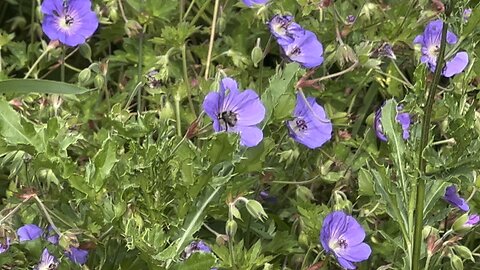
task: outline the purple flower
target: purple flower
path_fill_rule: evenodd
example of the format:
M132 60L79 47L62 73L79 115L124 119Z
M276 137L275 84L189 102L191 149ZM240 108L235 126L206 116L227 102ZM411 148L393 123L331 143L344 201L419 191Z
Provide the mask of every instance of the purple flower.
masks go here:
M353 24L355 22L356 18L354 15L348 15L346 18L347 23L349 24Z
M266 203L271 204L275 204L277 203L277 199L276 197L271 195L269 192L264 190L259 193L259 197Z
M468 8L464 10L463 13L463 19L465 22L468 21L469 17L471 16L472 10L471 8Z
M9 249L10 243L10 238L6 237L2 239L0 239L0 254L5 252Z
M480 216L477 214L473 214L468 216L468 219L464 224L465 227L472 227L476 225L480 222Z
M212 252L210 247L203 241L201 240L197 240L199 241L194 241L189 244L184 250L184 254L183 255L185 259L190 257L193 253L199 252L206 253L210 253Z
M280 46L286 46L291 43L296 39L304 35L306 31L301 26L293 21L293 17L288 15L279 15L277 14L269 21L268 26L272 35L276 38L277 41Z
M265 113L265 108L257 93L250 89L240 92L237 86L237 82L231 78L226 77L220 83L220 88L218 92L211 92L204 98L203 107L206 113L213 121L213 129L217 132L225 131L239 133L240 137L240 144L244 146L251 147L256 146L263 138L263 133L261 129L255 126L264 119Z
M397 112L396 121L401 125L403 132L402 136L405 141L410 137L409 130L411 123L411 118L409 113L399 113L398 111L402 110L402 106L397 106ZM387 141L387 137L385 135L383 131L383 127L381 121L381 117L383 105L382 106L382 107L376 111L375 115L374 124L374 129L376 134L379 139L383 141Z
M323 47L322 45L313 32L304 29L298 24L293 21L293 16L283 15L275 15L268 24L270 31L275 38L285 54L291 61L297 62L307 68L311 68L319 66L323 61Z
M452 186L447 187L443 199L445 200L453 206L458 208L465 212L469 211L469 206L465 199L461 198L458 193L455 185L450 185Z
M385 42L379 47L377 51L379 56L388 57L386 58L394 59L395 61L396 57L392 47L389 43Z
M419 44L423 47L421 49L422 55L420 59L422 63L426 63L431 71L434 72L436 68L437 57L440 49L441 37L443 26L443 21L439 19L430 22L426 27L423 34L416 36L413 42L415 44ZM465 52L457 52L455 56L447 61L441 75L447 77L451 77L456 74L460 73L465 69L468 64L468 54ZM457 36L453 33L447 30L446 42L449 44L454 44L458 42Z
M305 34L298 38L286 46L282 46L286 56L292 61L296 62L300 64L306 68L313 68L318 66L323 63L323 46L312 31L305 30Z
M35 267L35 270L50 270L57 269L58 265L58 262L56 258L50 254L46 248L45 247L42 254L40 263Z
M356 269L356 266L352 263L363 261L368 259L371 253L371 249L369 245L363 242L365 235L365 231L355 219L351 216L346 214L342 211L335 211L326 216L323 223L320 235L320 240L323 247L327 253L333 253L342 267L346 269Z
M28 224L21 227L17 230L17 234L20 242L28 241L30 240L34 240L41 237L43 233L43 231L41 228L34 224Z
M98 27L99 22L95 13L91 9L91 0L44 0L41 6L41 10L44 15L42 26L44 33L52 40L59 40L60 42L69 46L76 46L85 43L87 38L93 35Z
M297 96L297 102L293 113L294 119L286 123L291 137L298 142L312 149L320 147L326 142L330 140L332 135L332 125L330 121L327 117L323 107L316 103L315 98L311 97L304 98L302 94L298 91Z
M253 7L255 5L261 5L265 4L270 0L242 0L244 4L248 6L249 7Z
M70 247L70 251L65 251L65 255L73 262L81 265L86 263L88 258L88 250L85 250L73 247Z

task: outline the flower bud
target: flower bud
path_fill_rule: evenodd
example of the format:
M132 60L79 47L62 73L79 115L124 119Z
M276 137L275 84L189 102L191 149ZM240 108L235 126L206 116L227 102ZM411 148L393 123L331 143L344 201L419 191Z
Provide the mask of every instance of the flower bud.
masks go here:
M94 79L94 84L97 89L102 89L104 85L105 80L103 76L99 74L97 74Z
M301 231L298 237L298 242L301 246L306 247L307 247L308 249L309 245L308 237L305 232Z
M233 239L233 238L235 235L238 227L236 222L234 221L236 220L228 220L226 223L226 227L225 229L226 233L229 238L229 239Z
M353 62L357 61L357 56L354 51L351 47L345 44L341 45L340 45L337 50L337 60L340 65L340 66L344 66L345 63L350 62L354 63Z
M125 27L125 31L128 37L132 37L136 36L141 32L142 28L142 27L137 21L133 20L128 20L125 24L124 29Z
M451 253L450 258L451 269L456 270L463 270L463 264L462 260L459 256L452 254Z
M229 237L228 236L223 234L219 234L216 238L216 243L220 246L226 245L225 244L229 239Z
M257 43L255 47L252 49L251 56L252 61L255 68L257 68L259 63L262 61L263 57L263 52L260 46L260 39L261 38L257 39Z
M91 76L91 70L88 68L84 68L78 75L78 79L79 83L83 85L87 83Z
M262 221L263 221L263 219L268 217L263 208L263 207L258 201L254 200L248 200L247 204L246 202L246 207L251 216Z
M473 259L472 253L469 248L468 248L464 246L454 246L453 248L456 254L457 254L461 257L465 259L468 259L472 261L473 262L475 262L474 257Z
M314 198L312 191L308 188L304 186L298 186L296 190L296 196L299 201L309 202L315 199Z
M452 228L455 232L460 233L465 233L469 231L469 230L480 222L480 216L476 214L468 215L469 214L465 214L457 218L457 219L452 226Z

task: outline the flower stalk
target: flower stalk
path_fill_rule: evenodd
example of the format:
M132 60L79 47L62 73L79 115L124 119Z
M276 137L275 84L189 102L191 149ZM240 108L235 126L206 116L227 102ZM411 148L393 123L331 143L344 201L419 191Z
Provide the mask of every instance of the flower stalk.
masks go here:
M414 216L415 224L413 239L413 247L412 270L420 270L420 264L421 248L423 240L422 237L423 222L424 218L425 188L425 180L422 176L426 173L426 161L423 157L423 153L428 143L433 105L438 83L442 72L445 61L444 62L448 24L444 21L443 24L440 48L437 60L436 67L432 83L431 82L426 103L423 110L424 112L421 131L421 138L418 151L419 151L419 162L418 167L420 174L420 176L417 181L416 200L416 204Z

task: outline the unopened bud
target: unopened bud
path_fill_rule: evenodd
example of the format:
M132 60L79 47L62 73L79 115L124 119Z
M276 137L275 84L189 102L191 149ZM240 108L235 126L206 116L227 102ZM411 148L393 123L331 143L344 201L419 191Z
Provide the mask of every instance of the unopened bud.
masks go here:
M309 202L314 200L314 197L312 191L308 188L304 186L298 186L296 190L296 196L298 200L305 202Z
M236 220L229 220L226 222L226 226L225 230L228 237L231 241L235 235L238 227L236 222L234 221Z
M257 43L255 47L252 49L251 56L252 61L255 68L258 67L258 63L259 63L262 61L263 57L263 52L260 46L260 39L261 38L257 39Z
M451 269L456 270L463 270L463 264L462 259L458 256L454 254L452 254L451 253L450 258Z
M94 84L97 89L102 89L104 85L105 80L103 76L99 74L97 74L94 79Z
M142 27L137 21L133 20L128 20L125 24L125 31L128 36L128 37L132 37L136 36L141 32L142 28Z
M87 83L91 76L92 71L88 68L84 68L78 75L78 80L81 85L82 83L82 85Z
M246 207L251 216L262 221L263 221L263 219L268 217L264 210L262 205L259 202L255 200L248 200L247 204L246 202Z
M468 259L474 262L476 261L474 259L472 253L470 249L464 246L460 246L462 245L458 246L454 246L453 248L456 254L457 254L461 257L465 259Z

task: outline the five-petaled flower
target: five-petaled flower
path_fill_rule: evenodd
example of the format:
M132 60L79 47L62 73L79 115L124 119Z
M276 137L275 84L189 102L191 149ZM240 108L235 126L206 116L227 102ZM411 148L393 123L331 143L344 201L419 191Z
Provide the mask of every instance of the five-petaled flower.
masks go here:
M336 211L327 215L323 223L320 236L320 240L323 247L327 253L333 253L342 267L346 269L356 269L356 266L352 263L363 261L368 259L371 253L371 249L369 245L363 242L365 237L365 231L357 221L351 216L346 214L342 211Z
M293 21L293 17L286 15L275 15L268 24L271 33L276 39L282 50L290 60L298 63L307 68L313 68L323 64L323 47L322 45L313 32L306 30Z
M262 5L266 4L269 0L242 0L244 4L248 6L249 7L253 7L255 5Z
M41 228L34 224L27 224L17 229L17 233L19 241L20 242L34 240L41 237L43 233L43 231Z
M456 207L465 212L468 212L470 208L468 204L465 199L461 198L458 193L455 185L450 185L452 186L447 187L443 199L453 206Z
M398 106L397 107L397 112L396 121L401 125L402 129L402 136L405 141L410 137L409 130L411 123L411 118L409 113L403 112L399 112L404 108L400 105ZM383 105L382 106L382 107L377 110L375 114L374 124L374 128L376 135L379 139L383 141L387 141L387 138L384 133L382 124L381 119L381 117Z
M439 54L443 24L442 20L438 19L430 22L426 27L423 34L416 36L413 42L415 44L419 44L423 47L421 49L422 55L420 59L422 63L426 63L431 71L435 73L438 54ZM462 72L468 64L468 54L462 51L455 54L452 59L447 59L444 69L442 71L442 75L446 77L452 77L452 76ZM449 44L456 44L458 41L458 37L453 33L447 30L446 41Z
M41 6L41 10L44 15L42 26L43 32L52 40L58 40L62 43L69 46L76 46L85 43L87 38L93 35L98 27L99 21L96 14L91 9L91 0L44 0Z
M35 268L35 270L50 270L57 269L58 265L58 262L56 258L48 252L47 248L45 248L42 253L41 259L39 263Z
M287 121L287 126L291 137L296 141L312 149L320 147L325 143L331 139L333 127L331 122L326 115L325 110L316 102L314 97L304 97L299 91L297 94L297 102L293 113L294 119L290 121Z
M238 90L237 82L231 78L227 77L220 82L220 88L218 92L211 92L204 98L203 107L206 113L213 121L213 129L217 132L225 131L239 133L241 145L249 147L257 146L263 138L263 133L261 129L256 126L264 119L265 113L265 108L258 95L255 91L248 89L242 92Z

